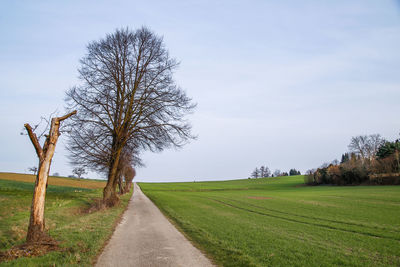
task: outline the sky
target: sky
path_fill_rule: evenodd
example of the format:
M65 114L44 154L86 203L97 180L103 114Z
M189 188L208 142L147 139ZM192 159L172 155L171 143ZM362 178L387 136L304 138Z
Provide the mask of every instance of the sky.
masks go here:
M179 150L172 149L157 153L143 152L142 157L147 167L137 169L137 181L155 182L246 179L257 166L266 165L273 171L277 169L284 171L295 168L303 172L339 158L345 152L352 136L378 133L388 140L399 138L400 126L400 1L386 0L299 1L295 0L271 1L25 1L2 0L0 4L0 146L0 171L25 173L29 167L37 165L37 157L28 137L20 134L26 122L34 124L56 111L63 116L65 91L78 83L79 59L85 55L87 43L99 39L121 27L138 28L145 25L162 37L171 55L181 62L174 79L198 105L194 113L188 117L198 138ZM68 176L74 167L69 164L65 147L66 135L61 135L50 172ZM104 175L90 172L85 177L104 179Z

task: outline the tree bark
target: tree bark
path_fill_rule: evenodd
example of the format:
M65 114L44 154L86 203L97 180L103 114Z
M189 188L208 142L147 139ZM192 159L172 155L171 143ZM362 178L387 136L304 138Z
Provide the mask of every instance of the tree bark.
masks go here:
M118 182L119 190L119 194L122 195L125 193L123 183L122 175L121 172L118 176Z
M116 205L119 201L119 198L116 192L116 187L118 182L117 175L118 167L121 151L121 149L120 149L116 151L115 156L110 167L107 183L103 191L103 200L104 204L108 207L112 207Z
M126 182L124 191L125 193L129 192L132 186L132 181L128 181L130 182Z
M52 159L54 154L57 141L60 135L59 129L61 121L77 113L75 111L61 117L52 118L50 128L49 134L46 138L43 148L40 146L39 141L36 135L29 124L24 124L32 143L34 146L39 159L39 166L36 178L34 191L31 208L30 218L27 235L27 242L29 243L42 241L46 237L45 230L44 210L45 204L45 198L49 172Z

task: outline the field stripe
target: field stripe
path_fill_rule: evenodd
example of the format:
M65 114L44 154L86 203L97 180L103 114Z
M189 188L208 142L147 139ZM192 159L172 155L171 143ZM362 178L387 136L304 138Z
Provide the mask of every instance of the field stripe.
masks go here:
M320 217L308 216L292 213L272 209L260 206L259 206L246 202L235 199L228 198L224 197L218 197L221 198L249 206L257 208L264 210L278 213L286 215L299 217L302 218L316 220L330 222L334 223L347 225L352 226L356 226L380 230L391 231L396 232L396 234L399 230L398 228L380 227L376 225L374 226L364 224L360 223L348 222L342 221L323 218Z
M219 203L230 207L257 214L263 216L273 217L279 219L291 222L299 223L309 225L315 226L332 230L342 231L345 232L358 234L377 238L389 239L390 240L400 241L400 238L392 237L365 232L362 232L354 230L341 228L328 225L309 222L305 222L300 220L289 218L277 215L265 213L241 207L216 199L211 198L207 198L209 199Z

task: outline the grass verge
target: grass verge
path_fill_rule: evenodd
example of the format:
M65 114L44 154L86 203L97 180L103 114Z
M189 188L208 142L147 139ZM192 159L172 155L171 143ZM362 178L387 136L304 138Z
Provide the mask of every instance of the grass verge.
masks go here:
M100 199L102 195L102 189L80 188L79 183L75 181L76 187L64 186L49 185L47 190L45 216L47 229L51 237L58 241L61 251L53 251L38 257L26 257L0 263L0 266L39 266L68 265L91 266L97 255L111 235L115 225L126 207L132 193L122 196L120 204L116 207L111 209L104 209L89 213L90 208L96 200ZM33 183L8 180L0 180L0 250L4 251L14 246L24 243L29 219L29 213L33 192ZM95 188L99 185L91 185Z
M318 186L314 187L302 186L303 176L216 182L174 183L159 184L140 183L141 189L179 228L217 263L223 266L400 266L400 186L354 186L350 187L330 186Z

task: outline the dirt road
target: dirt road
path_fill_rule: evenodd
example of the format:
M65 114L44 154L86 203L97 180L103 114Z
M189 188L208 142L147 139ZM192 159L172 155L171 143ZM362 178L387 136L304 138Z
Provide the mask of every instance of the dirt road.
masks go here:
M128 206L128 208L124 214L121 222L117 227L111 239L98 259L96 266L100 267L107 266L132 266L136 267L149 266L183 266L187 267L192 266L213 266L211 262L197 249L170 223L153 203L146 197L135 183L133 197Z

